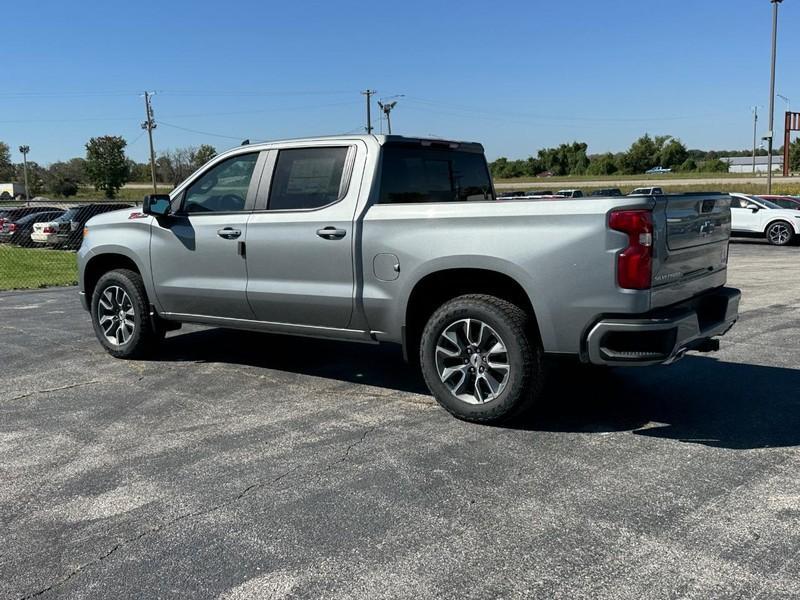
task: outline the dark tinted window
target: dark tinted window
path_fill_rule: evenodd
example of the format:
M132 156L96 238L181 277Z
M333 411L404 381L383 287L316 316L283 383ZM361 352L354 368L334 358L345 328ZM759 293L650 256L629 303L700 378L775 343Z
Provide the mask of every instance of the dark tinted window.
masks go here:
M68 222L72 220L79 214L80 208L71 208L61 215L56 221L61 222Z
M183 211L189 213L222 212L232 212L244 210L248 191L255 166L259 153L250 153L232 157L217 164L202 175L189 186L185 193Z
M483 154L452 150L429 148L418 146L388 146L384 147L381 181L380 203L409 203L484 200L494 200L489 174Z
M51 221L57 218L63 214L63 211L58 211L56 212L44 212L31 214L21 218L16 221L17 225L26 225L32 223L38 222Z
M268 204L268 210L291 210L319 208L337 202L339 196L348 147L320 148L283 149L279 153L272 182Z

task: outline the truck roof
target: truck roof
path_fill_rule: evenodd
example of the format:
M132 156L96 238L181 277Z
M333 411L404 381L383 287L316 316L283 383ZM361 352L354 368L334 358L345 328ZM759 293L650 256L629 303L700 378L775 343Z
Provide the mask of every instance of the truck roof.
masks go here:
M268 140L245 145L253 149L267 148L275 144L290 142L346 141L361 140L376 142L380 145L395 144L408 144L438 147L447 147L464 151L484 153L484 149L481 143L464 141L435 138L410 137L397 135L355 134L341 134L337 135L291 138ZM229 148L225 153L242 147L239 147Z

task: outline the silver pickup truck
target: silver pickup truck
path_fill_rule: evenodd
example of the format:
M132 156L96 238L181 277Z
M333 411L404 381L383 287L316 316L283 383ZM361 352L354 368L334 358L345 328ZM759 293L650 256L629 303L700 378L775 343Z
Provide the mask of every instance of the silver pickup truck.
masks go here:
M461 419L497 423L528 408L541 392L547 357L561 355L594 365L639 366L673 362L688 350L711 351L738 317L739 290L725 288L731 199L723 193L568 199L497 199L480 144L404 137L360 135L284 141L238 147L213 159L168 195L147 196L142 208L104 214L89 220L78 256L81 297L101 344L116 358L140 357L182 322L360 342L402 344L407 359L418 361L431 392L442 406Z

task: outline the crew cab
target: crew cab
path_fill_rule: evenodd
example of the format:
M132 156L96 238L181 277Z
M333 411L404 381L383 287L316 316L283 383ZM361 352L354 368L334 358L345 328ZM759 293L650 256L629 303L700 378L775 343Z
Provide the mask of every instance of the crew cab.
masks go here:
M95 216L87 224L78 257L80 294L100 343L115 358L143 356L170 331L184 322L373 344L400 343L408 360L417 362L437 402L459 418L480 422L500 422L527 409L540 396L547 357L572 357L583 364L640 366L674 362L689 350L712 351L738 317L739 290L725 287L730 216L730 196L717 194L579 199L497 200L481 144L394 136L356 135L274 142L237 147L214 158L168 195L146 196L143 207Z

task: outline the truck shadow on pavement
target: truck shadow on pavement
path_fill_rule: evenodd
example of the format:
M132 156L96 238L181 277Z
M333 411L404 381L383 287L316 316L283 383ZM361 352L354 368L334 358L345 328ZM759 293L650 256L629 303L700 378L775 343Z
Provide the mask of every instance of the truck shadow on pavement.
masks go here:
M715 359L690 355L674 365L631 369L615 369L605 373L586 373L581 378L558 372L551 380L539 412L518 425L526 429L551 431L598 432L632 431L633 434L732 449L747 449L794 446L800 444L800 370L719 361Z
M673 366L610 370L605 373L564 363L553 368L541 402L531 415L502 427L530 431L553 431L595 434L629 431L633 434L732 449L749 449L800 445L800 370L725 362L710 358L690 355ZM205 329L171 336L155 360L214 362L238 364L379 387L402 392L430 395L418 370L404 363L399 348L391 345L376 346L218 329Z

